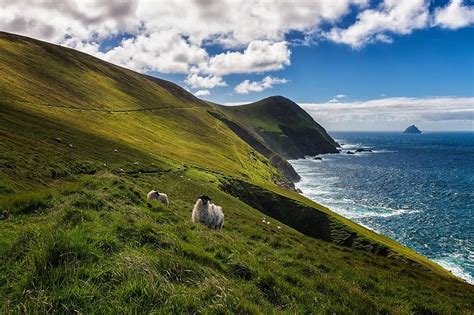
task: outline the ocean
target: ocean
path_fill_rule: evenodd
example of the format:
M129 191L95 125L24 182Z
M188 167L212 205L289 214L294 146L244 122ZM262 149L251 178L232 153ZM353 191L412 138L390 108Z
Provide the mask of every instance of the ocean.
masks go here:
M470 283L474 283L474 133L444 133L438 132L418 134L411 134L380 132L331 132L331 136L341 144L342 153L322 155L322 160L315 160L311 157L289 161L303 179L295 185L302 190L305 196L370 229L390 237L431 259ZM353 154L346 154L358 148L366 148L373 151Z

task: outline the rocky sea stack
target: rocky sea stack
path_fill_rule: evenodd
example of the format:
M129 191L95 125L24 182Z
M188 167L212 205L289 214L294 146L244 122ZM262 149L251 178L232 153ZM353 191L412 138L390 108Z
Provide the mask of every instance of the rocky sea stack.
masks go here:
M417 134L421 134L422 132L414 125L413 125L409 126L409 127L405 129L404 133Z

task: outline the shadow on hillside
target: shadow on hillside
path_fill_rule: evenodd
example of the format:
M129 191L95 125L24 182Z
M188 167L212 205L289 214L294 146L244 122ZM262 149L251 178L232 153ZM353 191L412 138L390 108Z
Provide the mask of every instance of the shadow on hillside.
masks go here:
M358 234L326 213L260 187L241 180L226 178L221 184L220 188L225 192L230 194L238 198L243 202L269 216L291 227L305 235L318 239L330 242L360 250L368 251L377 255L384 256L388 256L390 252L389 248L383 245L367 239Z

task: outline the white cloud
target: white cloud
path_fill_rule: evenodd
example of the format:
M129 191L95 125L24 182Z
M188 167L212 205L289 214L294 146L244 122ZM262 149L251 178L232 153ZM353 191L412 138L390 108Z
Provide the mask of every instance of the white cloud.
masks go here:
M339 102L343 99L347 98L348 96L345 94L337 94L336 96L328 101L328 103L335 103Z
M336 123L353 122L372 124L387 122L406 121L411 121L415 122L420 120L431 121L459 120L474 122L474 97L443 97L421 98L395 97L393 98L385 98L366 101L319 103L301 103L300 105L314 117L318 120L328 125Z
M455 29L468 26L474 23L474 8L463 5L463 0L451 0L447 6L443 8L437 8L435 12L434 25L438 25L444 28Z
M425 28L428 24L429 20L429 1L425 0L385 0L375 9L367 9L358 14L356 22L347 28L343 29L336 27L324 35L329 39L337 43L341 43L349 45L355 48L360 48L366 44L378 41L388 43L392 41L390 34L410 34L413 30Z
M138 35L134 38L123 39L120 45L104 53L97 51L95 55L110 62L124 66L128 68L142 72L157 71L164 73L188 73L190 69L190 65L205 62L208 57L207 52L202 48L188 41L180 35L171 30L162 30L149 34L142 34Z
M136 0L131 1L71 0L54 1L50 0L2 0L2 9L0 13L1 29L85 50L107 60L139 71L186 72L193 66L198 66L205 52L205 43L216 43L227 48L246 49L243 53L231 50L208 59L207 73L219 74L255 72L279 69L289 64L289 51L284 40L285 34L290 31L309 31L321 23L336 21L350 12L351 5L364 6L368 0L338 0L307 1L296 4L292 2L246 1L225 0L221 1L191 0L162 1ZM123 33L133 34L136 38L123 41L118 47L104 54L98 51L98 45L102 40ZM258 60L265 53L270 53L269 59ZM251 69L252 64L256 66L258 70Z
M218 76L209 75L204 77L205 76L201 76L196 73L192 73L187 76L185 83L193 88L202 88L211 89L218 86L225 86L227 85L225 81L223 81L222 77Z
M4 30L58 43L62 41L66 36L75 37L79 40L89 41L95 39L102 39L121 32L136 32L140 26L140 20L136 18L137 1L110 1L90 0L86 1L74 0L55 1L51 0L25 0L21 1L11 0L2 0L0 13L1 29Z
M247 94L250 92L260 92L266 89L272 88L274 84L283 84L288 82L288 80L281 78L266 76L260 81L254 81L250 82L249 80L246 80L237 85L234 89L237 93L242 94Z
M257 40L249 43L248 47L242 52L228 52L216 55L209 60L208 65L204 66L202 71L219 75L224 75L234 73L249 73L270 71L279 70L285 66L290 64L290 55L291 53L287 46L287 42L274 42Z
M198 97L202 96L206 96L211 94L209 90L199 90L193 94Z
M223 83L214 81L220 76L235 73L261 72L278 70L290 64L290 50L285 40L285 34L290 31L311 32L322 23L334 23L350 12L352 6L364 7L369 0L332 0L306 1L297 3L284 1L246 1L224 0L220 1L192 0L160 1L138 0L129 1L75 0L54 1L50 0L1 0L0 25L1 30L17 33L76 48L122 66L143 72L156 71L167 73L191 73L191 69L196 69L201 74L214 75L213 79L201 80L194 85L199 87L201 83L208 86L214 82L218 87ZM100 51L100 45L104 40L127 33L133 37L124 40L107 52ZM206 43L218 44L224 51L213 56L208 56Z
M206 0L184 1L163 1L157 6L155 2L143 0L138 2L137 15L151 28L158 28L167 27L179 30L182 34L187 34L195 42L209 41L233 48L247 46L251 41L258 40L283 41L285 33L291 30L300 31L307 31L324 22L334 22L349 13L352 5L365 6L369 0L340 0L336 1L330 0L306 1L260 1L232 0L210 1Z
M228 106L237 106L249 104L254 102L256 101L247 101L245 102L229 102L223 103L223 105Z
M210 89L224 84L223 76L234 73L256 73L279 70L291 64L291 45L284 36L291 32L297 32L302 35L304 44L312 44L321 37L358 48L372 42L392 42L391 34L409 34L414 30L430 26L429 19L434 20L433 24L449 28L456 28L472 24L472 6L462 5L461 0L453 0L445 8L429 11L428 0L385 0L374 9L367 0L269 1L224 0L220 1L198 0L155 1L145 0L117 1L83 0L1 0L0 29L41 39L78 49L119 65L143 72L156 71L168 73L194 74L198 77L188 78L189 84L198 88ZM355 23L343 19L352 12L358 13ZM105 39L114 46L104 52L102 45ZM218 48L216 53L210 53L209 43ZM121 38L125 33L127 38L117 43L112 38ZM326 26L333 27L328 33L321 30ZM350 25L341 29L341 21Z

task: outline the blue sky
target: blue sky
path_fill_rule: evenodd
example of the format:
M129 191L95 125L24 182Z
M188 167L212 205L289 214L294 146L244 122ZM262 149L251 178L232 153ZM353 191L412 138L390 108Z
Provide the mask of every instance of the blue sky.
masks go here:
M226 81L229 86L216 88L208 99L222 103L251 101L276 94L284 95L297 102L324 102L330 100L339 94L347 94L347 100L367 100L386 97L474 96L474 28L470 27L453 31L436 28L416 31L409 36L397 36L392 44L378 43L356 50L348 46L325 41L321 42L314 46L292 46L291 65L281 70L272 72L270 75L290 80L285 84L279 84L261 92L245 94L238 94L231 88L245 79L253 81L261 80L266 74L243 74L226 76ZM183 85L185 76L164 76Z
M133 0L125 2L64 0L61 6L48 2L3 0L0 15L0 29L75 48L121 66L176 82L201 98L229 105L254 101L272 95L283 95L298 103L330 130L397 130L415 122L424 130L474 130L474 0L371 0L263 1L226 0L216 1L184 0L155 2L143 0Z

